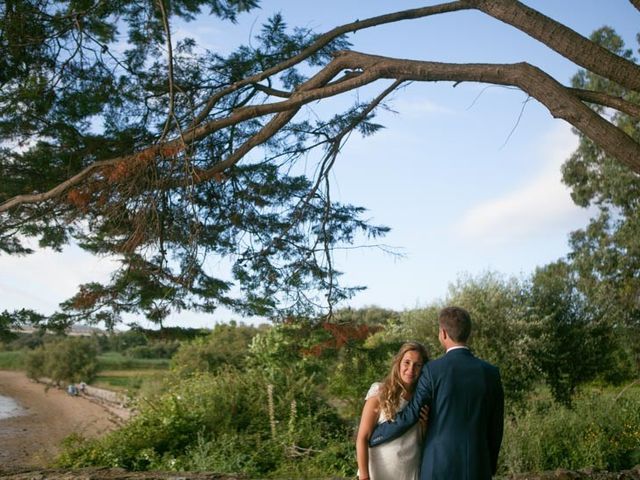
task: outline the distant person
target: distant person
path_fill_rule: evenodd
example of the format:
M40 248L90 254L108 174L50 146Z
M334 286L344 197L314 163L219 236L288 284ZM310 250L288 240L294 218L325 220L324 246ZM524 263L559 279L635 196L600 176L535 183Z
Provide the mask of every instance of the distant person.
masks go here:
M429 423L424 444L420 472L420 480L489 480L496 472L503 431L504 395L498 368L474 356L466 345L471 331L471 320L468 311L458 307L446 307L439 314L439 341L446 351L445 355L426 364L422 372L412 399L402 411L398 412L394 421L381 424L376 427L370 440L371 451L381 448L401 436L419 420L421 408L425 405L429 407Z
M392 362L391 371L382 383L373 383L366 395L356 442L358 474L360 480L418 480L423 433L426 426L426 408L422 413L422 421L407 430L404 434L380 447L370 449L367 443L377 423L392 419L405 407L411 397L423 366L428 360L428 355L424 346L416 342L407 342L402 346Z

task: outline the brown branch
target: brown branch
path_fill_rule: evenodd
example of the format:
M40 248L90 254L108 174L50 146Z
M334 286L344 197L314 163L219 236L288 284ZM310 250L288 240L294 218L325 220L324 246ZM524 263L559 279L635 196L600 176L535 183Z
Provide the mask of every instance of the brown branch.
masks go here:
M382 78L425 81L477 82L516 86L546 106L554 117L564 119L590 138L610 155L640 174L640 145L632 140L629 136L588 108L579 97L541 70L526 63L512 64L454 64L394 59L353 52L338 52L335 59L314 77L314 82L323 87L297 90L285 101L236 109L227 117L211 121L196 129L184 133L184 137L150 147L136 154L97 162L47 192L14 197L0 205L0 213L21 204L42 202L60 195L67 189L80 183L100 167L115 164L141 156L149 157L163 151L180 150L187 144L201 139L220 129L257 117L290 111L268 125L269 130L264 130L246 144L247 151L274 133L283 120L299 107L312 101L349 91ZM239 152L196 176L195 182L205 181L237 162L241 156ZM344 81L326 84L332 78L344 69L353 69L362 71L361 75L353 76Z
M600 92L574 88L568 88L569 91L582 100L591 103L597 104L602 106L609 107L624 113L634 118L640 118L640 105L635 104L625 100L623 98L610 95Z
M630 1L634 7L640 11L640 0L630 0Z
M397 12L361 20L339 26L321 35L310 45L298 54L283 62L262 72L234 83L211 96L205 106L192 122L192 128L202 122L221 98L249 84L255 84L269 77L300 63L320 50L334 40L342 35L371 27L412 19L474 8L463 1L454 1L448 3Z
M612 80L622 86L640 92L640 66L617 55L584 37L566 26L515 0L464 0L467 4L481 11L518 29L543 43L568 59L596 74ZM638 0L631 0L637 4Z
M257 83L252 85L255 89L262 92L268 94L266 95L284 98L288 98L291 96L291 92L285 91L280 90Z
M422 81L467 81L516 86L546 106L555 118L562 118L584 133L611 155L640 174L640 146L625 133L598 115L583 104L580 98L543 71L526 63L498 65L488 64L454 64L405 60L368 55L356 52L339 52L336 56L343 68L355 68L364 70L362 74L350 80L330 86L306 92L295 93L288 101L248 108L260 108L266 111L276 108L283 108L287 105L299 105L316 99L350 90L353 84L363 85L381 78L400 79ZM218 173L229 166L221 162L208 170L210 179L214 173Z
M90 175L103 167L114 166L124 161L131 159L135 155L128 155L130 156L118 157L111 159L98 161L90 165L72 177L59 184L55 187L46 192L34 194L30 194L18 195L11 198L0 204L0 213L7 211L21 204L34 203L40 203L62 195L68 189L80 183Z
M173 152L182 150L186 144L199 140L223 128L257 117L291 110L317 99L335 95L363 85L376 79L371 77L367 79L360 76L350 81L308 91L296 92L286 101L269 104L239 108L235 110L227 117L211 121L197 129L185 132L178 138L164 143L152 146L130 155L96 162L90 165L72 177L46 192L35 194L27 194L13 197L0 205L0 214L20 204L39 203L60 196L68 189L79 184L102 167L116 165L120 162L125 162L141 156L146 158L154 156L160 152L165 151ZM341 60L333 60L314 78L321 80L326 77L327 81L342 70ZM234 159L228 159L219 164L200 180L210 179L215 173L223 170L234 163Z
M174 104L175 100L174 95L174 77L173 54L171 39L171 34L168 19L164 5L164 0L156 0L160 10L164 29L166 37L167 51L168 82L169 92L169 110L160 140L161 141L165 138L169 130L171 121L174 117Z
M640 145L624 132L600 116L588 107L568 89L542 70L527 63L507 64L454 64L394 59L363 54L356 52L345 52L342 58L353 68L361 68L369 73L374 69L380 72L380 78L400 78L419 81L469 81L514 86L519 88L547 107L554 118L562 118L582 132L607 153L640 174Z
M293 108L280 113L259 131L224 160L210 168L197 174L200 181L211 179L224 170L235 164L249 152L253 148L265 142L274 135L292 119L299 110L301 104ZM343 81L328 83L342 69L339 65L339 61L334 60L335 66L331 69L331 64L309 80L300 85L296 91L288 97L293 100L303 92L315 92L328 91L338 86L344 87L345 85ZM361 75L348 77L354 81ZM323 89L319 89L323 85L328 85ZM347 83L347 91L351 89Z

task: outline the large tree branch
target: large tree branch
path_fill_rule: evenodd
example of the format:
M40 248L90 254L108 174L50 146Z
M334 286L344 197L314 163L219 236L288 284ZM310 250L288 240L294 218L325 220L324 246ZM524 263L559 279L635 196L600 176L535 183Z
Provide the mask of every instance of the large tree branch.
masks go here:
M630 0L630 1L634 7L640 11L640 0Z
M573 88L568 89L580 99L589 103L597 104L603 106L612 108L624 113L634 118L640 118L640 105L635 104L625 100L623 98L611 95L605 93L588 90Z
M347 81L308 91L302 90L292 95L288 100L269 104L238 108L228 116L208 122L199 128L184 132L181 137L159 144L154 145L133 154L96 162L86 167L77 174L48 191L43 193L19 195L11 198L0 205L0 213L22 204L39 203L61 196L69 189L80 184L92 175L104 168L141 158L149 159L165 152L177 153L183 149L184 145L201 139L219 130L244 121L262 116L298 108L311 101L345 92L374 80L375 78L364 79L360 76L356 76ZM325 84L344 68L340 59L331 62L313 78L314 86ZM206 175L202 179L210 179L216 172L220 172L235 162L227 159Z
M285 70L299 64L326 46L335 39L345 34L376 26L445 13L474 8L463 1L456 1L442 4L397 12L369 18L364 20L360 20L339 26L319 36L313 43L296 55L277 65L252 76L236 82L221 90L210 97L205 106L194 119L191 126L195 127L205 119L219 100L230 93L250 84L254 84Z
M343 56L348 57L351 68L360 68L368 72L374 69L380 73L380 78L398 78L421 81L468 81L515 86L527 93L548 108L553 117L563 119L585 134L606 152L640 174L640 145L624 132L603 118L588 107L566 87L538 68L526 63L498 65L488 64L454 64L394 59L363 54L356 52L344 52Z
M147 157L167 151L174 152L182 148L184 142L190 143L206 137L215 131L257 117L280 113L235 153L204 171L198 172L193 180L197 183L208 180L235 163L252 148L268 139L287 123L301 106L310 102L349 91L382 78L399 80L473 82L479 82L518 87L546 106L554 117L563 119L584 133L609 154L640 174L640 146L626 134L586 106L581 100L585 93L576 94L539 69L526 63L510 64L455 64L397 59L363 54L357 52L345 51L337 54L335 59L302 88L294 93L285 101L241 108L234 111L227 117L211 121L199 128L186 132L183 137L150 148L135 155L96 162L78 174L47 192L39 194L17 196L0 205L0 213L21 204L42 202L61 195L69 188L80 183L101 167L113 165L143 154ZM361 75L352 76L343 82L326 83L344 69L361 70Z
M622 86L640 92L640 66L618 56L560 23L527 6L516 0L465 0L469 4L481 11L518 29L543 43L570 60L594 73L610 79Z

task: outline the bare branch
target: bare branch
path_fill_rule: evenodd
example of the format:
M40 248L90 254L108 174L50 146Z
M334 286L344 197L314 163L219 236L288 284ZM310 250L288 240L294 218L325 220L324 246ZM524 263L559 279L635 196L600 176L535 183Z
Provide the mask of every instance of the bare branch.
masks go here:
M609 95L605 93L573 88L568 89L580 99L587 102L609 107L625 113L634 118L640 118L640 105L629 102L620 97Z
M630 0L630 1L634 7L640 11L640 0Z
M173 53L170 28L163 0L157 0L161 15L166 37L167 53L168 82L169 96L169 109L163 130L163 131L160 137L160 142L164 139L168 133L172 119L174 119L174 104L175 100L174 95L174 76Z
M118 164L131 158L133 156L125 156L106 160L98 161L90 165L72 177L71 177L50 190L46 192L35 194L27 194L15 196L0 204L0 213L7 211L21 204L36 203L41 203L61 195L70 188L84 181L87 177L104 167L113 166Z
M588 107L567 88L540 69L527 63L507 64L454 64L393 59L362 54L357 52L347 52L343 54L350 59L349 63L352 68L360 68L368 72L374 70L379 71L382 78L403 78L408 80L425 81L469 81L516 86L547 107L553 117L563 119L581 131L610 155L640 174L640 145L624 132L600 116Z
M291 92L279 90L257 83L252 85L255 89L262 92L268 94L266 95L284 98L288 98L291 96Z
M210 97L206 105L192 123L192 127L196 126L204 120L219 100L230 93L250 84L254 84L302 62L340 36L352 32L385 24L434 15L473 8L464 1L456 1L422 8L407 10L360 20L337 27L322 35L314 42L298 54L275 66L257 74L234 83Z
M640 92L640 66L618 56L574 31L566 26L515 0L466 0L467 4L518 29L543 43L570 60L583 67L593 72L608 78L625 87ZM632 0L636 5L639 0Z

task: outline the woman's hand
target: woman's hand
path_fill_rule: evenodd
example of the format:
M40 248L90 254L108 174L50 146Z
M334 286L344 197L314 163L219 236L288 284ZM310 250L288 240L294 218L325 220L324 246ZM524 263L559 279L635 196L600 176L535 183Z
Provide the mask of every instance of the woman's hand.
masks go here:
M426 404L421 408L419 418L420 431L423 438L426 432L428 424L428 418L429 408Z

